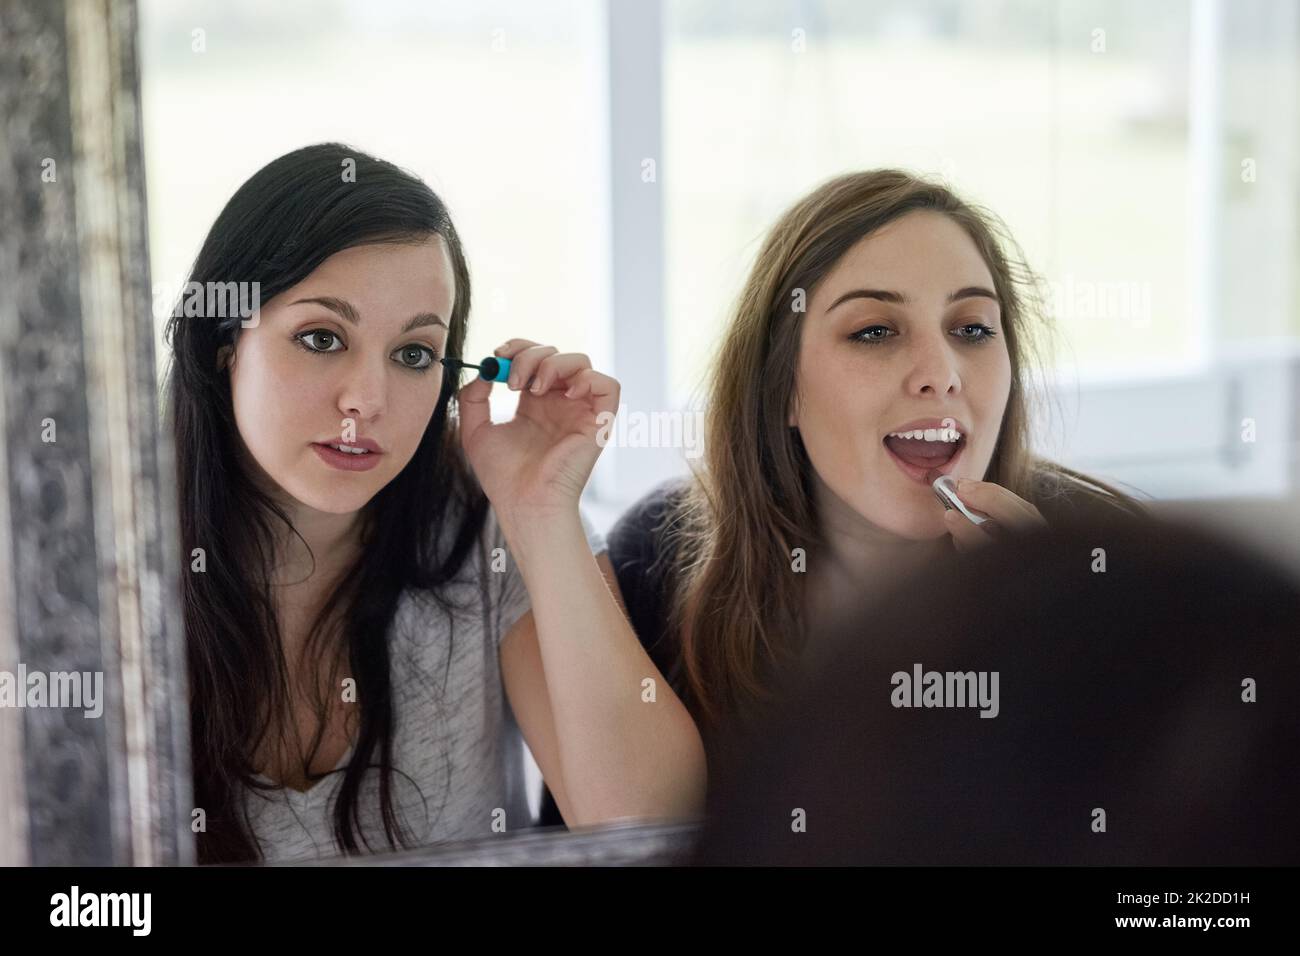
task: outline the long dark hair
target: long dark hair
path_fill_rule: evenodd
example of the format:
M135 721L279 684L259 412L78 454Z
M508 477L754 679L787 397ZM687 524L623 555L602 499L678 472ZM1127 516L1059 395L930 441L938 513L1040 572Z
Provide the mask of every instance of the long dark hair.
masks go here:
M181 581L191 696L192 754L196 805L206 812L206 831L198 835L199 863L257 860L262 855L244 810L241 786L266 789L255 778L252 757L272 729L288 727L291 713L287 667L271 590L277 528L296 534L286 513L234 463L240 446L227 367L219 367L218 351L237 343L242 317L174 314L165 328L172 355L164 404L174 436L184 572ZM457 379L445 374L435 410L410 463L364 507L360 557L346 569L310 628L310 638L335 662L346 652L360 702L358 737L334 809L334 840L345 853L356 853L361 832L358 795L365 771L377 755L384 832L392 848L408 842L393 811L391 786L394 719L386 637L405 588L427 589L450 617L451 607L437 589L458 573L484 524L488 503L461 454L454 416L448 415ZM470 277L460 241L444 203L416 176L346 145L328 142L297 149L264 166L239 188L216 219L193 265L190 283L259 282L261 304L301 281L330 256L351 247L376 242L420 242L436 235L444 239L453 268L456 293L444 352L461 358L470 306ZM309 767L323 735L327 707L318 700L318 727L304 766ZM207 569L195 570L195 549L203 549Z

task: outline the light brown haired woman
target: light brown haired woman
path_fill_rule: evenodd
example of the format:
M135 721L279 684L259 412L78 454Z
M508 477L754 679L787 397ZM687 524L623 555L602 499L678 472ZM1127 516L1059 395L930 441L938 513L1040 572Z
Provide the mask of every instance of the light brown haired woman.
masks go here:
M711 370L703 464L691 478L662 484L625 514L608 536L610 554L637 634L696 718L711 753L721 724L771 699L774 680L817 649L806 644L848 599L885 590L945 551L973 549L1006 534L1042 526L1046 516L1088 514L1091 507L1145 515L1140 503L1103 482L1037 456L1030 448L1030 381L1045 351L1046 318L1037 311L1036 281L997 218L941 186L900 170L882 169L840 176L820 186L785 212L770 231L742 291ZM963 502L990 522L978 525L941 505L929 485L940 472L955 476ZM917 601L954 600L954 596L925 592Z

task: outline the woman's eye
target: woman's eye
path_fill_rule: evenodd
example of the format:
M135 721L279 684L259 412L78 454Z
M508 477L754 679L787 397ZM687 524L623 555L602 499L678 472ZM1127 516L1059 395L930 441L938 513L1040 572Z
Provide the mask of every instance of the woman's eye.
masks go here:
M435 353L427 346L417 345L408 345L399 350L402 357L400 361L406 367L417 371L426 369L432 366L437 357ZM406 359L412 359L409 363Z
M317 329L304 332L294 336L296 342L305 350L313 354L328 354L345 350L340 337L335 333L326 329ZM426 371L437 361L437 354L427 346L412 344L399 349L394 353L399 363L405 368L416 371ZM329 347L335 343L339 344L339 348Z
M317 347L323 337L328 343L337 342L341 345L341 341L335 333L325 329L314 329L299 334L294 338L308 351L319 353L335 352L341 350L327 347ZM308 345L308 340L313 340L312 344Z
M990 327L981 323L969 323L958 328L958 333L965 333L969 330L978 330L973 334L959 334L955 336L972 344L983 344L991 341L998 333ZM892 330L882 325L874 325L853 333L849 338L870 345L880 344L888 339Z
M998 333L990 327L982 323L972 323L961 327L962 331L973 329L977 330L981 334L975 335L967 335L959 336L973 343L978 344L991 341Z
M888 336L884 335L872 335L868 334L878 330L882 332L892 332L887 327L880 325L875 325L858 331L852 334L849 338L868 344L877 344L884 341Z

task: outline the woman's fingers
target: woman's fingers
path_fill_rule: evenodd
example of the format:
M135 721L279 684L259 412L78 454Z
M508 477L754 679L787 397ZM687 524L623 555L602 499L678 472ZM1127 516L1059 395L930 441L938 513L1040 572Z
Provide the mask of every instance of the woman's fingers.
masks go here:
M530 345L515 353L511 360L511 366L508 383L508 387L517 391L526 388L533 377L538 366L547 357L558 353L558 349L553 346L539 345Z
M490 420L489 398L493 383L477 376L459 389L456 394L461 436L463 440L471 435L482 425Z
M944 521L952 537L957 550L963 552L976 550L994 542L994 538L990 532L985 529L988 522L983 525L976 525L955 509L945 510Z
M575 400L590 397L595 413L598 418L604 411L616 416L618 408L621 387L616 379L588 367L576 373L569 380L569 387L565 394L566 398Z
M592 369L590 357L584 353L559 353L556 348L520 338L513 338L494 349L495 356L512 360L509 388L520 390L526 389L539 397L560 386L565 388L565 397L569 399L590 398L596 414L605 411L617 414L621 386L616 379ZM487 400L491 383L474 379L475 390L466 392L469 386L462 388L463 402L469 405L470 423L476 422L479 417L486 418Z
M515 373L519 366L520 361L527 350L539 347L540 343L522 338L512 338L493 349L493 355L510 360L512 364L508 387L516 390L521 387L516 385Z
M520 338L512 338L496 348L493 353L496 357L507 358L513 360L516 355L525 349L538 345L539 343L529 340Z
M532 392L539 395L546 394L559 382L564 382L582 370L591 368L590 358L584 353L557 353L544 358L536 368L533 374Z
M991 482L963 479L958 483L957 492L963 503L976 514L989 520L977 525L955 509L946 511L944 521L954 540L954 544L959 551L973 550L1003 538L1011 531L1027 531L1048 525L1036 507L1004 487Z
M1015 494L1008 489L995 483L963 479L958 483L957 492L963 503L974 510L988 516L1005 528L1018 528L1026 530L1038 526L1047 526L1046 521L1036 507Z

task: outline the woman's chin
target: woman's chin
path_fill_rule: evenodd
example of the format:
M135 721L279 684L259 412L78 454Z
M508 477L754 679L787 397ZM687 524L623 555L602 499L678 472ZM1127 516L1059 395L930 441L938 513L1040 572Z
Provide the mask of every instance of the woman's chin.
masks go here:
M901 539L917 543L936 540L948 534L943 518L943 509L934 501L934 508L918 509L908 509L913 512L902 517L896 513L888 518L863 515L866 520Z
M337 488L327 489L304 487L291 490L290 494L299 505L320 513L342 516L355 513L365 507L374 495L368 493L359 493L355 490L348 493L342 493Z

